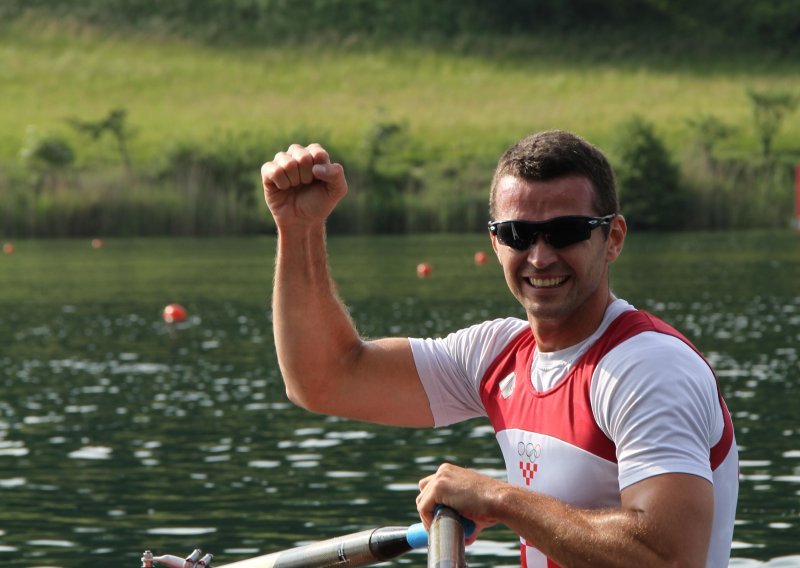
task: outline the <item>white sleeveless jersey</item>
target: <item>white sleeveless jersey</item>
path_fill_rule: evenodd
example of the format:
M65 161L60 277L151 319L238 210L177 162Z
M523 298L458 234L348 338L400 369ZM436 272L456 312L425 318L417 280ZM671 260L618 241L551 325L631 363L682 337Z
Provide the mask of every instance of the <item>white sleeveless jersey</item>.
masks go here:
M415 361L438 426L481 415L490 417L503 454L510 483L554 497L577 507L596 508L620 506L620 490L645 478L664 473L689 473L703 477L714 483L715 513L707 566L728 566L738 488L738 458L730 418L710 367L685 338L662 322L618 299L609 309L599 330L583 343L558 353L538 353L527 322L515 319L494 320L437 340L411 340ZM522 541L522 565L532 568L556 566L538 551Z

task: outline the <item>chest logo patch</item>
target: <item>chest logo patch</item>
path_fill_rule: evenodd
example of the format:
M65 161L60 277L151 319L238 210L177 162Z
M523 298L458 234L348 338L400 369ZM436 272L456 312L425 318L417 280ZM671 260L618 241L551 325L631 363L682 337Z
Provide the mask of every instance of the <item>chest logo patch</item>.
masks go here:
M526 487L530 486L538 470L538 465L536 462L540 456L542 451L541 446L538 444L519 442L517 449L520 457L519 466L522 476L525 482Z
M501 394L504 399L508 399L514 391L515 383L515 373L513 372L500 381L499 386Z

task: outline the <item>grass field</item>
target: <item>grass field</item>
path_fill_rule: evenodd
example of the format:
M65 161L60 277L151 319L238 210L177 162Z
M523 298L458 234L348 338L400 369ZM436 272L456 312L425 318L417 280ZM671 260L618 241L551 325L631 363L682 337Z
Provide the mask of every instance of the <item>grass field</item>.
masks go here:
M159 35L105 30L66 21L21 19L0 28L0 234L15 236L172 235L245 234L272 230L260 203L258 166L290 143L320 141L347 167L353 194L328 227L337 232L484 231L486 190L496 158L510 143L533 131L559 127L583 135L606 151L617 170L630 130L623 127L635 116L649 123L684 177L667 191L684 191L692 204L680 213L657 212L678 228L785 228L791 208L791 164L800 162L800 111L782 121L773 146L780 168L763 170L749 90L800 95L800 68L792 59L751 51L714 52L684 46L653 51L619 39L582 37L468 38L445 44L380 44L374 39L338 39L333 45L314 37L308 43L213 45ZM99 123L117 109L123 110L132 167L127 167L110 133L94 139L70 126L70 120ZM730 128L734 135L716 138L712 154L697 151L697 129L688 123L710 117ZM67 163L24 159L21 154L54 139L75 154Z
M722 151L743 154L757 151L747 88L800 91L800 66L704 58L696 61L631 55L605 62L573 46L518 41L512 46L497 45L485 55L465 55L465 49L441 50L355 47L215 48L177 40L129 35L110 36L97 29L51 24L44 27L27 22L3 27L0 43L0 165L16 162L27 127L63 136L76 144L78 164L115 159L111 144L90 141L69 130L66 118L99 119L114 107L127 109L134 163L141 165L156 163L168 149L183 141L206 141L227 133L256 133L268 141L315 138L348 152L357 152L371 128L381 120L406 124L418 156L485 156L490 163L509 142L531 131L557 127L575 131L603 146L611 144L617 124L636 113L653 122L668 145L676 150L687 145L691 134L685 119L711 114L739 129ZM777 151L800 152L800 112L789 118L776 140ZM278 149L264 147L265 160Z

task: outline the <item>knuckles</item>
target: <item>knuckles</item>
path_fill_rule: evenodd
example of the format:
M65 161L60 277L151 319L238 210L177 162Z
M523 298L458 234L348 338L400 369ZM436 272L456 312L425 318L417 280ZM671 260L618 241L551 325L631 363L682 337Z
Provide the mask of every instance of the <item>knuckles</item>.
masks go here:
M339 176L344 176L340 164L331 164L327 151L319 143L313 143L306 146L298 144L292 144L287 150L276 153L272 160L264 163L261 167L262 184L266 194L278 191L284 191L299 186L303 186L313 183L316 178L313 172L314 165L330 165L336 168L333 172Z

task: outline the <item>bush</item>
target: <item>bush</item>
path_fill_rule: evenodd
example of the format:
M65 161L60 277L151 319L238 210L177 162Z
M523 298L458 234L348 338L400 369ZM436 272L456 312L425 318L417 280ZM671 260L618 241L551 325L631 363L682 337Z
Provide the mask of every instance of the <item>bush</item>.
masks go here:
M259 187L258 167L264 160L264 148L251 136L229 134L216 141L204 144L186 143L177 146L168 154L166 164L160 175L161 180L170 182L187 193L206 192L217 192L223 194L232 194L238 199L252 204L256 191Z
M70 144L62 138L54 135L42 135L34 128L29 128L20 155L27 167L36 177L34 186L37 191L49 188L56 188L64 184L67 174L75 159L75 154Z
M616 147L616 162L615 167L622 211L630 227L638 229L653 230L668 230L681 228L684 224L686 205L686 198L680 187L680 175L677 166L673 163L665 146L656 134L652 124L640 117L634 116L622 125Z

